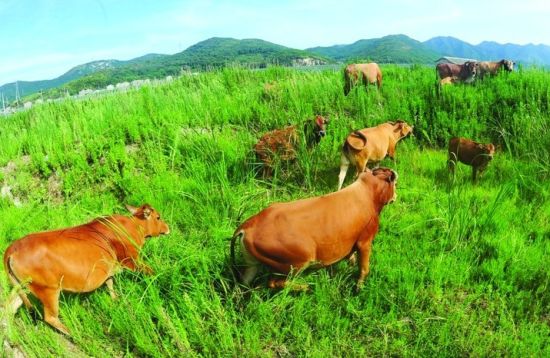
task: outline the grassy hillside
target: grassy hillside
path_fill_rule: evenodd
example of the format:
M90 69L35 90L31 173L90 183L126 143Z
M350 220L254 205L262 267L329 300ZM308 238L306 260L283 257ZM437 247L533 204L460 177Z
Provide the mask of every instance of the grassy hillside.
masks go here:
M357 89L344 98L341 71L307 72L279 68L257 71L230 69L182 77L165 85L96 98L41 105L0 121L0 177L11 193L0 200L0 251L27 233L83 223L99 215L124 211L123 204L152 203L172 228L169 236L151 239L144 248L144 259L156 272L151 277L125 271L114 278L119 301L112 301L105 287L86 295L64 294L61 299L61 318L74 334L68 341L40 320L40 314L20 309L6 334L0 329L0 340L7 339L32 357L127 356L413 356L549 356L550 206L550 73L538 70L513 73L469 86L446 87L437 95L433 68L385 66L382 91ZM267 273L257 279L253 288L236 287L227 261L229 238L239 223L273 202L320 195L336 190L340 147L348 131L401 117L415 126L415 136L399 143L396 162L383 162L399 172L398 200L383 211L380 230L374 244L370 274L361 292L353 292L357 269L343 262L330 269L304 274L294 280L310 283L310 292L270 291L265 288ZM309 119L316 113L332 118L327 138L312 152L301 152L297 162L278 172L271 183L256 179L252 146L264 131ZM447 177L445 142L454 134L499 144L499 152L476 186L470 182L470 170L461 164L454 179ZM11 292L2 267L0 271L1 301ZM276 82L276 90L265 94L263 84Z
M41 97L38 93L42 91L44 97L60 97L69 87L60 88L65 84L88 76L94 77L92 75L99 72L116 74L118 69L125 67L134 67L141 68L155 62L161 62L166 55L156 54L148 54L137 58L126 61L112 60L99 60L76 66L60 76L51 80L33 81L18 81L19 96L25 100L34 100ZM9 83L4 85L0 86L0 93L4 94L5 98L9 101L15 100L16 94L16 83Z
M381 38L369 39L364 39L348 45L338 45L326 47L318 47L307 49L307 50L342 62L351 61L357 62L366 60L381 63L404 63L431 64L440 56L439 53L433 51L424 44L405 35L390 35Z
M218 38L214 37L200 42L179 53L172 55L150 54L127 61L108 60L104 61L97 61L76 67L58 78L46 81L26 82L19 82L20 96L36 95L25 98L25 100L33 100L40 97L36 93L43 90L42 97L47 98L60 98L67 92L75 94L84 89L102 89L109 85L132 80L150 78L163 78L169 75L178 75L184 70L209 70L236 65L253 68L264 68L269 65L293 66L299 59L311 59L321 65L332 61L327 58L307 51L294 49L257 39L248 39ZM0 87L0 91L4 92L9 100L15 99L15 83Z

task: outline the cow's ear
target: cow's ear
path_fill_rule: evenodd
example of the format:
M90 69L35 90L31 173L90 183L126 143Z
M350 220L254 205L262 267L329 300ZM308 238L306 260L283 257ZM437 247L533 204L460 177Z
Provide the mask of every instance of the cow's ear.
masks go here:
M321 116L316 116L316 118L315 122L319 128L323 128L322 127L324 123L324 118Z
M145 207L144 205L143 211L143 215L145 219L148 219L151 215L152 211L151 206L150 208L147 204Z
M403 126L403 122L397 122L397 125L394 124L395 126L394 132L400 132L402 130Z
M398 177L397 173L395 171L391 170L390 171L391 174L387 177L387 181L390 183L392 183L396 181Z
M134 215L138 212L138 208L132 206L127 204L125 204L126 209L133 215Z

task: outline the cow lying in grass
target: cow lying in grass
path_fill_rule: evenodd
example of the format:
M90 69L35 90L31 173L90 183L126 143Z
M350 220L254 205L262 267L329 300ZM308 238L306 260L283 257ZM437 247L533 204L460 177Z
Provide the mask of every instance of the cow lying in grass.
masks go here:
M138 260L139 253L147 238L169 233L168 225L160 219L158 212L150 206L146 204L138 208L127 206L128 210L132 213L131 217L116 215L98 218L86 224L64 229L30 234L12 243L4 253L4 268L12 284L18 288L18 294L9 300L6 306L12 315L24 302L27 307L32 306L22 286L28 285L28 290L42 302L44 311L44 321L69 336L69 330L59 319L59 296L61 291L78 292L91 292L106 283L112 297L115 298L112 277L120 266L133 270L140 270L150 274L152 270Z
M273 204L247 220L237 228L231 241L231 258L235 264L235 244L237 240L243 253L246 268L241 280L248 286L256 275L260 265L268 265L274 272L286 274L308 268L328 266L337 262L357 251L359 255L360 271L356 287L360 288L369 272L369 261L373 240L378 231L380 214L384 206L396 199L397 172L386 168L379 168L361 173L356 181L344 189L327 195L284 203ZM272 279L269 284L270 288L285 287L286 279L278 280Z
M274 163L277 159L281 161L289 161L296 158L296 151L300 138L300 134L297 126L293 125L284 128L271 131L263 135L255 145L254 149L257 159L262 165L262 174L263 178L267 178L271 177ZM322 137L326 136L326 130L329 120L321 116L317 115L314 119L306 122L303 128L303 137L308 148L310 148L319 143Z
M395 122L389 122L381 124L375 127L354 131L347 137L342 149L338 188L341 189L350 163L356 166L356 176L365 170L368 162L379 162L389 155L393 160L395 157L395 153L397 142L412 133L413 127L400 119Z
M456 162L459 161L467 165L472 166L472 180L475 181L477 172L481 173L485 170L489 163L493 158L495 151L495 146L492 144L481 144L465 138L455 138L450 139L448 149L448 168L450 172L454 174Z

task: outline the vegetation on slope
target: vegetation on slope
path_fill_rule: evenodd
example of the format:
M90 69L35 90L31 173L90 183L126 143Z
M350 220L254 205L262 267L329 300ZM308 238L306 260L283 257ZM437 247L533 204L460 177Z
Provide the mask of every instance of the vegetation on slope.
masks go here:
M171 226L171 235L147 242L143 255L156 272L151 277L124 271L114 279L119 300L113 302L105 288L86 295L62 295L60 316L75 335L71 343L53 330L36 315L21 308L5 337L32 356L296 356L390 355L439 356L490 355L549 356L549 321L550 183L550 73L536 70L513 73L468 86L448 86L437 96L432 68L383 66L385 80L381 91L358 89L343 97L341 71L307 72L279 68L257 71L230 69L183 77L165 85L91 99L40 105L0 122L0 176L23 205L17 208L8 195L0 201L0 251L26 233L82 223L96 216L124 211L123 204L151 203ZM253 288L236 287L227 261L228 239L241 221L272 203L332 192L336 189L340 146L349 131L400 117L415 126L416 136L399 143L396 163L383 162L399 171L398 200L382 212L380 232L374 243L371 272L361 293L353 292L357 268L340 263L330 270L316 271L294 278L310 284L310 292L270 291L265 288L266 275L257 279ZM313 152L302 151L297 162L280 169L271 183L254 178L257 167L250 149L263 132L290 123L300 123L316 113L332 117L328 135ZM501 149L477 185L471 184L469 167L459 166L455 179L447 177L445 143L454 134L497 143ZM1 301L11 292L2 267L0 273ZM263 84L275 82L278 90L266 96Z
M431 64L440 57L438 53L433 51L422 43L407 36L403 35L391 35L380 38L359 40L352 44L348 45L338 45L326 47L314 47L307 50L342 62L352 62L371 61L381 63L390 63L409 64L413 63L420 64Z
M184 70L208 70L235 65L253 68L264 68L269 65L293 66L296 60L309 58L320 63L327 63L332 61L322 56L302 50L294 49L257 39L248 39L218 38L214 37L200 42L179 53L172 55L149 54L127 61L110 60L93 62L73 68L65 74L53 80L29 82L19 81L19 89L21 96L30 96L24 100L33 100L39 97L37 92L42 91L41 98L60 98L66 93L75 94L84 89L100 89L112 84L146 78L163 78L170 75L178 75ZM4 92L8 100L13 100L15 96L15 84L11 83L0 87L0 91Z

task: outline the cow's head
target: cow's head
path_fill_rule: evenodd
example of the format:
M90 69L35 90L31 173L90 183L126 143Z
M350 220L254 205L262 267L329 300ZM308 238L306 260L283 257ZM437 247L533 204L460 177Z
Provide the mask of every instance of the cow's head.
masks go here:
M311 121L307 121L304 126L304 131L306 138L307 144L310 146L319 143L322 137L326 136L326 129L329 123L329 119L319 115L318 115Z
M494 157L495 150L495 146L492 143L484 145L484 152L492 159L493 155Z
M398 178L398 174L392 169L379 167L371 171L367 169L364 173L361 174L362 179L367 181L372 187L376 204L380 205L377 210L381 210L384 205L394 202L397 196L396 190L396 186Z
M140 221L145 231L144 234L145 237L151 237L158 236L162 234L169 234L170 230L168 226L165 222L161 220L160 215L157 211L148 204L145 204L139 207L134 207L126 204L126 207L134 217Z
M479 73L479 63L475 61L468 61L463 64L464 68L466 68L467 74L466 80L471 79L473 80Z
M391 125L392 123L394 133L396 133L399 139L403 138L407 136L413 132L413 126L408 125L407 123L402 120L398 120L395 122L390 122Z
M494 145L490 143L491 144L476 144L477 151L476 155L482 155L484 159L483 161L488 161L492 160L495 152L495 147Z
M504 59L501 62L504 69L509 72L512 72L514 68L515 63L513 61Z

